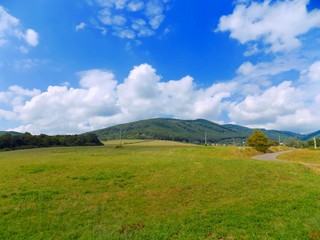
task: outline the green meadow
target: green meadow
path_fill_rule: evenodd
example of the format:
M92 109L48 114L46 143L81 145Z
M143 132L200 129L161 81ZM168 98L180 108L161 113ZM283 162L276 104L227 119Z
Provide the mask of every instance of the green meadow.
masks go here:
M147 239L320 239L320 174L304 165L293 163L271 162L253 160L249 157L258 153L248 148L200 146L169 142L127 140L122 148L116 148L117 142L107 142L105 146L34 149L5 152L0 152L0 239Z

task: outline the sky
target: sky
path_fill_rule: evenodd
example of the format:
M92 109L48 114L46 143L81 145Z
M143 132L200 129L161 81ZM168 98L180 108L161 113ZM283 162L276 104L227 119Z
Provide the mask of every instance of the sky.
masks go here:
M52 134L69 134L80 133L138 120L161 117L184 119L205 119L222 124L232 123L254 128L261 128L310 133L320 129L320 0L226 0L222 1L202 0L46 0L0 0L0 130Z

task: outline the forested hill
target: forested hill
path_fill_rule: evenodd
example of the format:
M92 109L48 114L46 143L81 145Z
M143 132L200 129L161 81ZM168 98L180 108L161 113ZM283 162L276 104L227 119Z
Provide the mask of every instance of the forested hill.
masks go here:
M169 119L159 118L157 119L144 120L115 126L91 132L96 134L100 140L105 140L118 139L121 130L122 138L129 139L153 139L166 140L181 141L197 143L204 142L205 136L206 135L208 142L229 141L234 138L237 139L247 137L241 133L215 123L203 119L193 120L187 120Z
M122 139L151 139L170 140L197 143L203 143L205 140L205 134L208 143L242 143L249 136L253 133L253 129L237 125L233 125L229 124L225 125L221 125L204 119L190 120L185 120L162 118L156 118L158 119L153 119L138 121L130 123L122 124L111 127L91 132L96 134L100 140L105 140L120 139L120 131ZM307 140L309 135L304 135L286 131L268 130L260 129L272 140L280 140L282 141L293 138L303 140Z
M95 134L73 135L62 135L50 136L42 134L40 135L31 135L30 133L20 134L13 134L8 133L0 136L0 150L11 150L33 148L47 147L58 146L95 146L104 145L100 141Z
M0 136L8 134L13 135L21 135L22 133L11 131L0 131Z

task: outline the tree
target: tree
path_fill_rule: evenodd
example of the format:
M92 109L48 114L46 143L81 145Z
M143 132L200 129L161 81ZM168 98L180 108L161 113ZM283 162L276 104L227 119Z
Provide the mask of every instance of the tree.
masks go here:
M312 148L314 148L314 139L313 138L308 141L308 146ZM317 148L320 148L320 138L316 138L316 144Z
M267 150L271 145L268 137L260 130L254 130L253 134L246 140L247 145L251 146L252 147L261 152L266 152Z

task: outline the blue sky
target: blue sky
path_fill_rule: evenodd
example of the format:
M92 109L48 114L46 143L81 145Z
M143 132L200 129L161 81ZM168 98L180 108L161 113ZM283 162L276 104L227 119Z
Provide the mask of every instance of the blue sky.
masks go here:
M232 0L228 1L162 0L112 0L42 1L5 0L0 2L0 129L25 132L54 134L63 133L80 133L121 123L156 117L171 117L185 119L203 118L219 123L233 123L255 128L259 127L307 133L320 130L320 2L315 0L280 0L268 1Z

